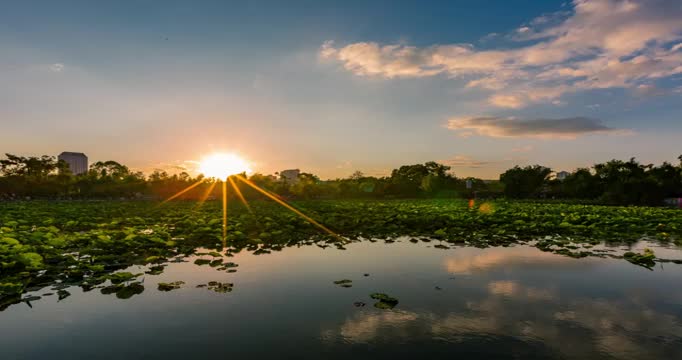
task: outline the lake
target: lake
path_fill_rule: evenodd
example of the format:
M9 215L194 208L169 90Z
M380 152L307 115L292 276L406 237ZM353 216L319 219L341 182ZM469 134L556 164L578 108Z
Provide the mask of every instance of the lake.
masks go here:
M101 289L84 292L78 286L65 289L72 295L59 300L56 291L45 288L26 295L55 294L31 302L12 305L0 313L0 347L3 359L67 359L80 358L113 359L183 359L205 357L290 358L300 359L339 358L432 358L439 356L480 358L633 359L682 359L682 264L658 263L652 271L620 259L590 257L578 259L542 251L527 245L485 248L462 247L436 248L437 241L413 243L402 237L393 243L362 241L347 244L345 250L312 246L290 247L261 256L243 251L226 260L239 264L232 273L194 264L197 256L185 257L186 262L169 262L162 274L139 276L145 290L127 299L101 294ZM682 259L681 249L648 243L607 248L617 253L650 246L661 258ZM391 309L375 308L371 293L385 293L399 302ZM232 283L231 291L215 292L203 286L212 281ZM179 289L166 292L157 290L158 282L184 281ZM148 269L144 266L135 266L126 270L138 274ZM333 283L344 279L352 280L347 288Z

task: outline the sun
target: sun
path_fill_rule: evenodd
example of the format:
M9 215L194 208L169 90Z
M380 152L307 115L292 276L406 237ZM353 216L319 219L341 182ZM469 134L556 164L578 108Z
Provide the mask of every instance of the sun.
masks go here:
M251 170L248 162L242 158L234 154L228 153L215 153L204 158L200 163L199 171L207 177L220 179L221 180L226 180L229 176L246 172L251 172Z

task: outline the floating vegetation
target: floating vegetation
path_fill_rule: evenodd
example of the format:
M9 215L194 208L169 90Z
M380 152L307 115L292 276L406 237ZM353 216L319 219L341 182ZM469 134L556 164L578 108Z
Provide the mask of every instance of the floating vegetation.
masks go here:
M212 267L218 267L223 265L222 263L222 259L218 259L216 260L210 261L209 266Z
M58 301L60 301L70 296L72 294L68 291L64 290L58 290L57 294L58 296Z
M186 283L183 281L174 281L176 282L166 283L158 283L158 290L166 292L182 288L180 287Z
M230 292L233 290L233 286L235 286L231 283L225 283L214 281L212 281L207 284L207 289L213 291L217 293L225 293Z
M25 302L29 302L39 300L41 299L41 296L28 296L21 299L21 300Z
M130 281L141 275L142 275L142 273L132 274L134 273L126 272L119 272L117 273L112 274L99 278L102 280L106 279L110 280L112 284L119 284Z
M128 299L135 295L141 294L144 290L144 286L139 282L134 282L128 285L120 284L115 284L104 287L100 291L103 295L115 294L117 298L122 299Z
M644 237L667 243L682 244L682 212L675 209L502 201L486 202L492 211L485 211L483 204L475 211L470 211L464 199L371 201L345 200L296 202L295 206L343 237L337 238L321 233L307 221L269 201L255 201L251 203L252 212L246 211L238 204L230 205L227 229L226 248L222 248L221 203L208 201L198 209L193 202L172 202L159 207L157 202L48 202L39 201L2 203L0 214L0 309L20 301L23 294L47 287L62 286L80 287L85 292L97 289L109 279L112 286L136 281L138 274L119 272L136 265L147 266L146 275L161 275L165 263L184 262L200 248L206 251L195 255L210 257L193 260L198 265L210 265L221 271L236 272L235 268L219 260L245 250L255 254L268 254L290 246L313 245L343 249L352 241L394 241L405 235L412 243L438 241L434 248L443 249L461 245L481 248L525 243L545 251L576 258L609 255L590 248L603 242L634 242ZM681 263L677 260L658 259L645 253L623 256L623 260L652 269L656 262ZM140 288L134 285L129 291Z
M399 303L398 299L392 297L386 294L382 293L374 293L369 296L373 299L377 300L379 301L374 304L374 307L381 309L392 309Z
M654 253L651 249L645 248L642 254L638 254L633 252L627 252L623 254L623 258L632 263L646 268L650 270L655 266L655 261L656 257Z
M339 280L332 282L335 284L341 287L348 288L352 287L352 280L346 279L342 279L344 280Z
M135 295L141 294L144 290L144 286L140 283L136 282L126 286L116 292L116 297L120 299L128 299Z
M166 265L156 265L158 266L154 266L150 267L148 271L145 271L145 274L152 275L159 275L163 273L165 266Z

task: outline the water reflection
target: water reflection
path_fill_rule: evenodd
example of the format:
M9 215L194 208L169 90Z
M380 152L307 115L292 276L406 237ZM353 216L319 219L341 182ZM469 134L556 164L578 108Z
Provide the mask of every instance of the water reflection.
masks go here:
M563 301L554 290L527 287L516 281L494 281L487 284L488 295L481 298L466 298L454 306L459 311L443 312L398 310L389 312L359 312L347 318L337 330L323 330L322 338L331 343L341 340L350 343L389 343L400 344L439 340L454 344L467 342L468 347L483 348L492 342L499 343L519 341L531 345L541 343L547 353L575 359L593 358L598 355L623 359L651 359L674 358L682 355L682 328L679 315L655 310L648 304L637 299L608 300L603 298L569 298Z
M229 259L240 265L236 274L194 264L194 260L212 255L185 258L183 262L171 262L157 275L146 274L122 286L140 285L125 302L117 298L119 289L111 289L116 296L101 296L99 291L82 292L78 287L59 289L72 293L59 302L57 296L46 297L32 307L13 306L0 314L0 347L8 358L147 358L184 359L202 356L264 358L426 358L444 355L480 358L567 358L670 359L682 357L682 292L679 288L682 266L671 264L652 272L619 259L603 258L575 259L538 250L530 246L435 249L432 243L412 243L403 238L391 244L364 242L347 244L347 251L313 246L291 247L261 257L241 251ZM370 294L380 292L398 298L399 304L392 310L376 309ZM343 289L333 282L340 279L352 280L353 287ZM145 267L137 266L124 270L136 274L144 272ZM163 291L164 285L172 284L183 282L177 289ZM107 344L131 344L135 344L108 349ZM355 307L361 301L369 306Z
M471 274L477 272L487 271L493 268L528 267L547 267L545 266L560 267L591 266L594 261L593 259L575 259L568 257L560 256L550 253L537 251L534 249L526 247L510 247L500 251L482 251L476 248L460 248L455 252L448 256L444 263L444 265L448 272L455 274Z

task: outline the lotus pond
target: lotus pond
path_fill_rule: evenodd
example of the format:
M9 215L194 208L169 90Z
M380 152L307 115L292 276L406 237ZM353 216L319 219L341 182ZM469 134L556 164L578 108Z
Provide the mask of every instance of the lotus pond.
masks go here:
M222 237L221 203L170 202L22 202L0 203L0 345L3 359L66 358L177 358L242 355L254 358L398 358L450 355L496 358L602 358L649 359L682 358L682 212L671 208L617 207L498 201L474 204L451 200L389 201L317 201L293 203L295 207L335 232L338 236L327 235L307 221L272 202L252 202L250 211L236 203L228 208L227 238Z

